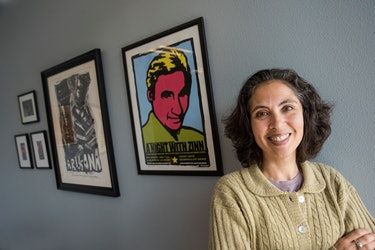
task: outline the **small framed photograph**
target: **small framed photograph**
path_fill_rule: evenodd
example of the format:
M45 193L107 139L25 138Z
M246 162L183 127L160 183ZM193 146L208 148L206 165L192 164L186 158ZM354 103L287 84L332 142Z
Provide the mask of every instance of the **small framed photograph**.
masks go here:
M41 72L49 129L52 155L58 189L116 197L120 196L114 157L107 105L101 56L101 49L94 49Z
M223 173L215 114L212 95L210 75L206 48L203 17L198 18L122 48L123 61L127 87L129 104L132 120L133 135L139 174L190 175L222 175Z
M36 168L45 169L50 169L51 167L49 153L47 143L47 135L46 131L38 131L40 132L35 132L30 134L33 152L34 156L35 166Z
M35 91L31 91L26 93L25 93L18 96L18 97L21 119L22 124L37 122L39 121L38 111L37 108L36 95Z
M33 168L33 166L31 158L30 149L29 138L27 134L20 134L15 136L15 140L18 158L20 168L29 169Z

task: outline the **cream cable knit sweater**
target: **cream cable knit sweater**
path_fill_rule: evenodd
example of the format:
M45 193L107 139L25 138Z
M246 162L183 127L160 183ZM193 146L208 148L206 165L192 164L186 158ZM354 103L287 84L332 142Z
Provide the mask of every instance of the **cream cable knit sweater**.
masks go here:
M304 178L304 184L298 192L285 192L281 191L269 182L256 165L241 170L224 176L218 181L213 194L211 208L210 249L228 249L232 250L247 249L285 249L316 250L333 248L334 243L345 234L355 229L365 227L369 228L375 233L375 221L364 205L355 189L342 175L332 168L323 164L308 162L302 163L302 170Z

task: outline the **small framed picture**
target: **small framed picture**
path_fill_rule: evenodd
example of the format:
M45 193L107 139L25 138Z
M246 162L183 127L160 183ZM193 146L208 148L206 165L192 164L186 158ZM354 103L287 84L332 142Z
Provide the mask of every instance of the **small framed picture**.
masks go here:
M27 134L20 134L15 136L15 140L16 144L17 152L20 168L30 169L33 168L32 159L31 161L30 152L30 148L29 139Z
M35 91L31 91L26 93L25 93L18 96L18 97L21 119L22 124L37 122L39 121L38 112L37 108L36 95Z
M51 167L49 154L47 144L47 135L46 131L39 131L30 134L31 138L33 153L34 154L35 166L36 168L45 169L50 169Z

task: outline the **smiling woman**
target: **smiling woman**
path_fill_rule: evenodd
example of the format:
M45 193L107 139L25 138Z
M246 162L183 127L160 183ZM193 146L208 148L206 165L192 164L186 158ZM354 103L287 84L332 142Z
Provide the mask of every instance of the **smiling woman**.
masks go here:
M308 161L316 156L331 132L330 117L332 106L322 100L313 86L292 70L272 69L259 71L249 78L241 89L236 106L231 115L224 119L226 136L230 138L236 150L237 156L244 169L227 175L221 178L216 185L213 195L211 207L211 219L210 242L211 249L347 249L364 246L368 249L375 249L375 221L364 205L354 187L339 172L324 164Z
M272 80L257 87L250 101L249 108L251 112L251 125L256 144L261 148L263 155L261 166L263 171L267 177L274 179L274 175L280 174L284 174L289 176L282 176L278 177L289 179L296 175L297 165L292 172L279 173L278 168L273 171L272 166L275 166L277 161L288 161L292 164L296 165L296 150L302 140L303 134L303 112L302 105L295 93L290 87L280 80Z

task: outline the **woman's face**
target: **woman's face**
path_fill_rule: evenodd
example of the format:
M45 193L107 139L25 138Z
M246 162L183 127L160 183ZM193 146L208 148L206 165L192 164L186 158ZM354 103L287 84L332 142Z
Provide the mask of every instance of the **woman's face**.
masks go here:
M262 150L264 160L275 160L296 159L296 150L303 137L304 122L303 115L303 109L301 103L295 93L287 84L280 80L273 80L259 85L254 92L250 100L250 113L252 130L257 144Z

